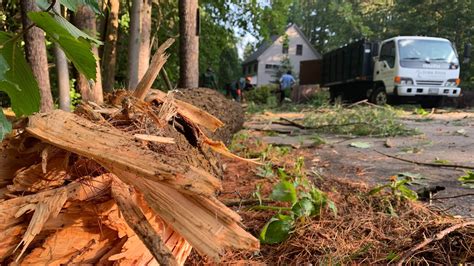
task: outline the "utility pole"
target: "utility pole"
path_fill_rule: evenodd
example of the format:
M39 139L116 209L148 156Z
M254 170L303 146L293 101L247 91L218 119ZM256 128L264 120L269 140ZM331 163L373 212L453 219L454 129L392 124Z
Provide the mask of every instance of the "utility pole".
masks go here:
M180 71L179 88L195 88L199 86L199 41L200 21L198 5L198 0L179 0L180 40Z

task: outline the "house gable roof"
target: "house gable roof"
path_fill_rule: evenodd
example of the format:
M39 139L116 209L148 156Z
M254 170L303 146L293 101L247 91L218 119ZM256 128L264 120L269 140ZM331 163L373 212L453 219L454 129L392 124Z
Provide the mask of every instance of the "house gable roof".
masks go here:
M270 38L270 41L265 41L256 51L246 58L242 64L244 65L257 60L264 52L278 40L281 36L280 36L275 35ZM295 29L311 49L316 56L321 57L321 55L311 44L305 35L299 28L297 25L293 24L291 25L290 25L285 29L285 33L292 27L296 28Z
M263 54L280 36L274 35L270 37L270 41L264 41L256 51L246 58L242 64L246 64L257 60L259 56Z

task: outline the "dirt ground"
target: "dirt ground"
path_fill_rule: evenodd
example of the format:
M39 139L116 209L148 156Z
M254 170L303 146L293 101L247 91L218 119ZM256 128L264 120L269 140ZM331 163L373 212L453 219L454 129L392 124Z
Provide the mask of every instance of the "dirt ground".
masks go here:
M269 123L277 117L284 117L292 120L301 118L303 114L295 113L268 114L253 116L246 124L247 128L260 131L270 130L277 133L261 137L263 141L275 145L290 146L306 149L310 156L311 168L323 176L343 178L352 181L361 181L372 185L387 183L390 177L404 172L419 174L423 177L410 188L414 190L430 190L438 186L438 190L444 189L433 193L432 200L427 200L427 204L452 215L458 215L469 218L474 218L474 190L462 186L457 179L464 174L464 169L452 168L423 166L394 159L383 155L378 152L411 160L428 163L440 162L461 165L474 166L474 112L470 110L436 110L431 114L423 116L412 114L407 114L400 119L408 127L418 130L419 135L384 138L360 137L355 138L326 134L320 135L327 143L323 145L314 145L314 138L305 131L294 127ZM349 145L354 142L366 142L372 146L367 149L356 148ZM458 197L465 194L471 195Z

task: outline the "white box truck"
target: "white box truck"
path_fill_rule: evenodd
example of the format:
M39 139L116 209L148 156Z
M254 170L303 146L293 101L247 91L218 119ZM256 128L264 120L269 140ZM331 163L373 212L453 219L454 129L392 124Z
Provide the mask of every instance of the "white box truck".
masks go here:
M390 99L395 102L399 100L410 100L417 101L426 107L433 107L438 105L444 97L458 97L461 93L459 74L460 74L460 64L455 47L449 40L442 38L414 36L399 36L379 42L370 42L365 40L357 41L323 55L322 70L322 86L329 87L332 101L353 101L366 98L376 104L385 104ZM465 49L464 57L469 57L469 49Z

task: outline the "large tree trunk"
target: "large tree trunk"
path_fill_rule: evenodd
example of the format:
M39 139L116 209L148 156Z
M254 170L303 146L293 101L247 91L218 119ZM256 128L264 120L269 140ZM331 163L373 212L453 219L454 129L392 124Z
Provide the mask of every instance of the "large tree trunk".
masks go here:
M147 70L149 66L150 58L150 46L151 26L151 22L152 0L142 0L141 13L140 17L141 21L140 38L139 59L138 66L138 80L141 80Z
M77 80L77 86L81 94L83 100L87 101L91 101L99 104L103 104L103 96L101 76L100 63L98 60L96 63L96 68L97 72L96 77L96 81L90 83L85 76L79 73ZM74 18L75 25L80 29L83 30L92 36L94 36L96 32L96 20L95 13L87 6L80 6L77 11ZM98 49L95 45L92 49L94 54L98 57Z
M138 74L138 67L140 52L140 15L142 3L142 0L133 0L130 15L130 31L129 38L128 61L128 89L131 90L135 89L139 81Z
M104 46L102 62L102 66L104 78L104 91L110 92L114 89L115 79L115 74L117 51L118 27L118 20L120 1L118 0L109 0L109 13L107 21L107 27Z
M48 66L44 32L39 27L33 27L26 32L24 36L26 57L31 67L40 89L41 101L41 111L46 112L53 109L53 103L50 84ZM36 4L36 0L21 0L20 2L22 14L22 21L24 29L28 28L32 23L27 17L27 13L33 11L40 11Z
M198 4L198 0L179 0L180 35L180 76L179 87L184 88L196 88L199 84L199 67L198 63L199 53L199 40L197 26Z
M69 76L69 72L67 60L65 54L62 50L58 44L54 44L54 49L56 68L58 80L59 98L59 109L66 111L70 111L70 93ZM56 2L54 6L54 11L61 14L61 10L59 2Z

